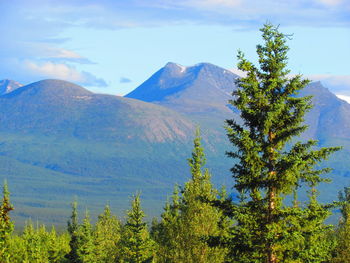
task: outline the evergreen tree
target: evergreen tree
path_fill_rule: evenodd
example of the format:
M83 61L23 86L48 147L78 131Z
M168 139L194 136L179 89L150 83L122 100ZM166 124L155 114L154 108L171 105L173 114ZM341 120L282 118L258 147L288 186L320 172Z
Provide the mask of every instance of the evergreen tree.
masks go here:
M339 200L342 204L340 211L341 211L341 218L338 227L335 232L337 245L335 251L335 256L331 263L350 263L350 187L345 187L343 192L339 192Z
M192 156L188 161L191 173L191 179L186 183L180 197L177 191L174 193L172 205L167 204L163 215L159 233L162 238L158 241L161 250L158 254L161 262L192 262L200 263L209 262L213 263L218 262L223 262L226 254L225 249L215 248L210 247L205 241L207 237L215 235L222 235L224 231L220 227L220 223L222 219L222 214L217 208L212 206L211 202L217 200L218 195L218 191L214 189L210 179L210 174L206 168L203 172L203 167L205 163L205 157L201 143L199 129L197 129Z
M67 234L67 233L62 234L58 236L55 227L53 227L48 235L47 247L48 253L48 261L51 263L58 263L63 262L63 260L65 256L69 251L69 238Z
M164 211L161 216L161 221L159 224L158 222L153 224L151 233L153 238L158 244L157 249L157 262L174 262L181 257L182 252L179 248L179 244L178 241L181 234L180 225L180 212L179 193L179 189L178 185L175 185L173 194L171 200L172 202L167 201L164 208Z
M293 144L292 139L302 133L307 127L302 124L304 115L311 107L310 97L296 97L299 91L310 82L302 79L301 75L289 77L287 68L287 52L289 48L286 44L287 36L279 32L278 28L270 24L266 24L261 30L264 44L256 46L260 67L255 66L245 58L241 51L238 55L238 68L247 73L246 77L239 78L236 82L238 89L233 93L234 99L229 103L239 110L242 122L235 120L227 120L227 132L230 142L236 147L234 151L228 152L228 156L239 160L231 169L235 182L234 186L241 196L241 201L237 204L230 204L226 210L227 214L231 214L237 222L233 228L230 254L233 262L266 262L270 263L285 262L321 262L311 256L298 253L300 248L305 248L307 240L303 225L309 214L316 206L320 213L313 214L318 217L320 225L325 217L325 206L318 206L316 198L312 199L312 207L294 206L289 206L283 201L286 196L292 194L301 185L305 184L313 188L319 183L325 181L320 175L329 171L329 169L314 170L314 166L339 148L324 148L317 150L311 150L316 145L316 141L311 140L305 143L298 142ZM317 246L324 247L321 240L317 240ZM308 230L313 232L314 228Z
M69 244L70 248L70 252L66 255L66 257L69 263L82 263L79 259L78 253L79 243L79 225L78 220L77 203L75 200L72 204L72 211L71 218L68 222L68 232L70 236L70 240Z
M103 262L110 263L115 262L118 251L118 247L117 245L120 239L121 224L120 223L116 216L112 215L109 205L106 205L103 214L99 215L98 220L96 224L94 233L95 239L95 255L98 262Z
M95 256L94 251L95 253L95 245L93 231L92 225L91 225L88 211L86 211L83 221L82 225L79 226L78 233L78 239L77 254L79 261L79 262L86 263L93 263L98 262L96 257Z
M0 262L10 262L10 257L11 255L9 249L9 240L14 228L14 225L10 218L10 217L9 213L14 209L10 201L8 186L6 181L4 181L3 190L3 196L2 201L0 207Z
M152 262L154 255L154 241L150 237L149 233L147 229L147 225L144 221L143 223L144 213L141 208L140 200L140 196L138 193L134 198L132 202L132 206L131 210L127 214L127 221L123 229L121 238L120 245L121 252L119 261L127 263L141 263Z
M30 220L26 225L22 236L24 243L25 250L25 254L23 258L23 262L38 263L45 263L49 261L48 245L49 235L44 225L34 227L32 222Z
M334 242L331 237L330 239L332 227L329 225L325 225L324 221L330 214L329 208L334 207L331 205L323 205L317 202L317 199L316 199L318 192L313 186L310 191L310 199L306 209L304 209L299 221L301 226L300 231L300 235L303 241L294 256L292 255L288 258L294 259L298 259L302 262L312 262L317 263L328 262L331 258L331 252L334 248Z

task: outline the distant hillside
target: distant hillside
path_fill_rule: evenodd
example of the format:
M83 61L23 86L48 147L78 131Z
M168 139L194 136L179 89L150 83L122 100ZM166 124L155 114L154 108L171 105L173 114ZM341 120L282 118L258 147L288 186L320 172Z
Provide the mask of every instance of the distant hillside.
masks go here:
M0 98L0 130L7 131L20 131L27 134L39 134L61 136L70 136L74 138L109 141L110 140L143 140L152 142L175 141L173 140L187 141L195 127L189 120L170 110L156 105L116 96L95 94L77 85L68 82L56 80L43 80L18 89Z
M126 95L126 97L154 103L174 110L182 113L203 124L212 123L219 118L221 122L227 118L239 118L237 111L228 105L228 100L232 99L232 91L237 89L235 83L235 79L239 77L230 71L208 63L201 63L191 67L186 67L173 63L168 63L133 91ZM301 92L300 96L313 96L312 101L314 107L306 116L306 122L310 127L303 137L323 140L330 137L339 138L350 139L350 104L340 99L323 86L321 82L314 82L309 85Z
M191 153L195 127L201 125L204 148L207 155L207 165L212 173L215 185L226 184L229 190L233 184L229 169L235 161L225 157L225 151L232 149L225 135L224 122L226 118L239 118L238 112L227 104L235 87L234 81L238 76L229 71L211 64L203 63L188 68L174 63L169 63L156 73L139 87L125 97L96 94L70 82L55 80L44 80L3 93L0 97L0 181L7 177L16 209L15 218L19 224L29 217L35 220L64 224L70 213L69 203L77 196L82 208L89 208L93 217L101 211L96 210L108 202L120 214L129 206L128 198L137 191L141 189L144 208L152 216L159 214L167 195L170 195L175 183L184 183L189 178L189 170L187 160ZM350 165L348 161L350 157L350 105L339 99L318 82L313 82L300 95L312 95L315 106L306 117L306 123L311 126L301 139L315 138L320 140L320 146L331 145L343 145L344 149L333 157L328 164L336 169L331 173L335 183L321 188L323 200L333 200L337 198L337 192L350 183Z
M306 115L306 122L309 126L307 133L309 137L320 140L322 142L332 139L350 139L350 104L345 101L340 99L326 88L325 88L321 82L317 81L310 84L301 92L300 96L312 96L313 109Z
M16 207L15 218L20 222L29 217L37 219L64 223L69 214L69 204L75 196L96 215L99 211L93 210L108 202L121 211L127 207L129 197L138 190L142 191L145 201L145 206L153 215L161 209L162 202L155 203L154 200L165 199L170 192L175 182L183 182L188 174L186 159L191 154L191 143L196 125L178 113L160 106L132 99L109 95L95 94L79 86L68 82L56 80L44 80L20 88L0 97L0 180L8 179Z
M218 152L225 151L231 147L226 138L226 132L223 127L225 119L232 118L239 120L238 110L228 106L228 100L232 99L231 92L237 88L234 81L238 76L227 70L208 63L201 63L190 67L186 67L173 63L169 63L125 97L138 99L154 103L182 113L201 125L208 133L212 135L211 140L216 142L214 150ZM350 104L338 98L319 82L313 82L300 92L299 96L312 96L313 109L306 116L306 123L310 128L301 136L301 140L312 139L318 139L320 146L344 146L343 150L335 154L328 163L323 164L334 168L333 175L334 183L330 186L324 186L328 193L323 193L323 198L330 200L336 197L336 192L345 185L350 185L350 166L347 161L350 157Z

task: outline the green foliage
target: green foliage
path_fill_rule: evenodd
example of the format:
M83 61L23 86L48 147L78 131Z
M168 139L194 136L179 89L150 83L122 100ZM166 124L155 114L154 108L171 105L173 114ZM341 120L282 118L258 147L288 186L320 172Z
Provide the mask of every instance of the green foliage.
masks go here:
M13 210L13 206L10 202L10 200L7 182L5 181L4 180L3 191L3 196L2 201L0 207L0 262L5 262L3 263L9 262L10 255L11 255L9 251L9 241L11 233L13 232L14 226L13 222L11 221L9 213Z
M220 192L213 187L209 170L203 168L206 162L198 128L194 142L192 156L188 161L192 178L181 188L176 185L171 200L166 203L160 222L153 220L151 235L144 220L145 215L141 208L140 195L134 197L124 225L111 213L110 207L106 206L96 223L92 225L88 212L80 225L78 219L77 202L73 202L71 216L65 233L57 234L54 227L49 233L44 225L33 226L30 220L21 235L13 235L14 225L9 215L12 208L6 181L4 185L3 196L0 207L0 263L97 263L101 262L140 263L154 262L167 263L219 263L228 262L247 263L276 262L293 263L350 262L350 224L350 187L340 194L342 218L334 234L331 227L324 223L334 205L324 205L317 202L318 192L316 188L319 183L329 181L320 176L330 169L313 168L340 148L334 147L315 150L316 142L296 143L293 139L307 129L302 123L305 113L311 108L310 97L297 97L298 93L308 82L299 75L290 78L286 69L288 48L286 44L287 36L280 33L276 27L268 24L262 29L264 45L258 45L259 69L247 60L240 51L238 68L248 73L246 77L237 79L238 90L234 94L235 98L230 103L240 111L242 123L235 120L227 120L227 131L230 141L235 147L228 155L239 160L231 170L236 181L234 186L240 195L237 203L228 198L224 189ZM97 155L101 152L114 161L117 150L123 164L127 160L145 176L147 166L142 158L137 160L128 155L130 146L145 146L145 142L123 145L125 150L110 148L110 140L123 138L113 131L105 144L94 141L102 135L73 131L83 139L93 139L89 145L93 163L85 172L90 176L91 190L95 191L97 178L91 176L101 168ZM138 110L137 102L124 102L118 98L118 105L124 114L112 112L109 120L114 121L115 113L121 122L128 120L127 112L131 106L139 114L135 122L141 127L148 122L145 116L154 119L152 105L147 113ZM37 171L44 173L46 168L32 167L17 160L0 158L0 165L9 161L25 174L29 169L33 174ZM74 92L67 87L61 87L66 94L56 91L50 101L52 106L66 95L76 95L93 96L79 89ZM59 124L63 116L81 119L79 114L74 116L66 109L77 107L75 103L67 101L67 108L59 107L63 115L58 114L54 124ZM84 110L76 109L87 117L96 116L101 107L88 108L90 102L83 100ZM50 175L56 175L53 184L70 177L57 179L69 165L57 166L53 164ZM147 160L154 166L163 171L165 159L174 167L172 153L161 160ZM308 202L300 203L297 194L301 187L310 188ZM44 82L34 89L45 99L52 93L46 87ZM148 133L146 139L163 141L170 133L164 125L165 133L155 139ZM97 126L94 118L85 118L87 127ZM169 154L167 145L163 144L156 151ZM133 181L130 176L125 182L145 183L139 178ZM64 153L79 147L71 143ZM26 127L30 132L34 122L28 121ZM144 135L143 129L136 129L135 135ZM286 197L293 194L294 198L290 205ZM68 157L59 150L58 159ZM111 103L116 98L100 97ZM111 167L105 167L106 174L115 170ZM70 133L68 129L60 131L54 128L55 132ZM164 109L161 114L168 116L169 112ZM102 125L106 124L105 120L97 120ZM47 156L37 145L40 154ZM78 146L81 142L70 138ZM121 134L130 136L126 129ZM149 184L158 180L154 176ZM44 188L49 191L50 182ZM7 107L11 108L13 104L8 102ZM144 155L153 156L146 151ZM134 147L144 150L144 147ZM190 124L186 129L191 130Z
M119 260L120 262L135 263L144 263L153 261L155 244L151 238L147 229L147 224L143 220L145 215L141 208L140 200L140 196L141 195L137 194L132 201L132 205L131 210L128 211L127 216L127 221L122 230L122 233L119 245L121 250Z
M219 226L222 219L222 213L210 204L217 199L218 192L213 186L210 180L210 175L208 169L202 171L202 167L205 163L205 158L198 129L194 141L194 148L192 154L192 158L188 160L191 172L191 179L186 183L180 196L177 188L175 188L172 200L172 204L167 203L160 224L154 228L153 234L158 242L159 248L157 255L160 262L191 262L196 263L213 262L224 262L226 251L225 249L211 247L206 243L206 239L210 236L217 235L221 235L229 229L223 229Z
M339 201L342 202L341 211L341 218L338 227L335 232L335 236L337 244L335 251L335 255L331 263L350 263L350 187L345 187L343 192L339 192Z
M230 142L238 149L227 154L238 161L231 169L235 182L234 186L241 195L241 201L228 209L238 223L233 228L232 240L230 246L232 262L267 262L271 263L282 262L320 262L321 258L326 259L327 250L316 259L311 251L316 247L327 248L322 239L308 237L308 233L318 232L324 228L323 221L328 216L327 207L318 204L314 196L308 207L298 206L289 207L284 201L285 197L293 193L303 184L312 187L327 180L320 176L325 173L330 169L314 169L315 165L339 149L335 147L312 150L317 141L309 141L305 143L298 142L287 149L286 145L308 128L303 123L305 113L311 108L310 97L296 97L299 91L308 84L309 80L303 80L301 74L291 77L287 76L290 71L286 69L288 48L286 44L287 36L279 32L277 28L270 24L266 24L261 30L264 44L256 46L259 59L259 69L245 58L241 51L238 55L238 68L247 73L246 77L239 78L236 83L239 89L233 93L234 99L229 102L239 110L243 124L238 123L235 119L227 120L227 131ZM311 217L313 224L306 223ZM306 249L305 253L299 253L301 249Z
M48 234L47 251L48 249L48 261L52 263L61 263L65 261L65 256L69 251L69 236L66 232L60 235L58 235L54 227L53 226L51 230Z
M109 205L106 205L103 213L99 216L94 229L95 247L95 256L97 262L102 262L111 263L115 262L117 257L119 248L118 249L118 244L120 241L121 229L121 225L120 221L115 217L117 216L112 215Z
M77 250L78 262L87 263L96 263L98 262L96 257L95 256L95 245L94 241L93 228L90 222L90 219L88 211L86 211L85 218L83 219L83 223L79 226L78 233L78 245Z
M70 248L70 252L66 255L68 262L75 263L79 263L81 262L79 258L78 252L79 248L79 225L78 220L77 203L75 200L72 204L72 211L71 218L68 222L68 225L67 229L70 236L70 240L69 244Z
M26 226L24 230L22 235L18 236L13 236L12 235L10 245L11 252L10 263L45 263L49 262L56 263L63 263L65 254L69 252L69 239L66 234L58 235L57 234L54 228L48 233L44 225L34 227L31 221L29 221Z

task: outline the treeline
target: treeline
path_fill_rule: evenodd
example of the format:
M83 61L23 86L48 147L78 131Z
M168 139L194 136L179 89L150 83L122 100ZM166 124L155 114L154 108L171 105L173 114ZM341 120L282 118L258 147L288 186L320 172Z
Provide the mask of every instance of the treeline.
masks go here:
M107 205L95 224L91 224L88 211L79 223L76 201L72 205L72 213L68 223L67 231L62 234L57 234L54 227L48 231L44 225L33 226L33 222L28 222L22 234L18 235L13 234L14 225L9 217L9 213L13 208L9 201L9 193L5 183L1 211L1 241L0 262L85 262L214 262L224 262L228 251L225 247L211 247L207 242L209 237L224 237L229 235L232 220L225 216L217 207L213 206L214 202L227 199L225 191L219 191L214 188L211 182L209 171L203 168L205 159L198 135L194 141L194 148L192 157L189 161L192 177L183 187L176 186L171 199L166 204L160 221L154 219L149 227L144 221L144 213L141 208L139 193L134 196L124 224L112 213L109 206Z
M175 186L174 192L170 200L166 203L160 220L154 219L150 226L145 222L139 194L135 195L125 223L121 222L117 216L113 215L108 204L99 216L95 224L91 223L88 210L80 222L77 210L77 202L72 202L72 213L65 233L58 234L54 228L46 229L45 225L35 225L29 220L21 234L13 234L14 224L8 215L13 209L9 197L9 193L6 182L3 188L3 197L0 209L0 263L84 263L149 262L176 263L183 262L194 263L261 262L248 259L238 261L239 249L243 252L245 248L237 248L241 243L236 244L232 242L235 238L234 227L238 222L222 210L231 201L223 188L220 192L213 186L208 169L204 169L205 157L198 132L194 142L194 149L191 157L188 161L191 171L191 179L183 186ZM280 261L284 262L318 262L341 263L350 262L350 188L346 188L339 195L341 218L338 225L334 227L321 224L315 228L310 217L309 225L305 225L305 241L309 243L300 251L306 254L315 255L304 261ZM318 232L320 228L327 231ZM238 238L249 238L247 235ZM317 211L312 215L317 217ZM258 253L257 250L250 253ZM308 206L312 205L311 201Z
M279 32L279 28L267 23L262 29L263 45L257 45L259 67L248 61L242 52L238 53L238 68L247 74L235 81L238 87L229 103L240 113L241 120L230 119L226 121L226 131L233 148L226 154L235 160L231 169L237 201L226 195L225 190L216 190L211 181L211 174L204 168L205 160L199 131L195 139L192 157L188 160L192 178L184 185L175 187L172 197L165 205L160 220L154 220L150 227L145 223L139 195L134 196L125 224L116 218L107 205L96 223L92 224L87 211L82 221L78 221L77 204L73 202L71 215L66 233L58 235L54 229L48 230L43 226L34 226L29 222L21 235L13 234L14 226L9 214L13 208L10 202L8 189L5 183L0 210L0 263L31 262L92 263L98 262L161 263L312 263L350 263L350 187L339 194L339 200L330 204L319 204L317 187L320 183L330 181L322 175L330 172L330 168L318 168L320 163L341 147L317 148L317 141L295 142L297 137L308 128L304 124L304 115L312 106L309 97L296 96L309 82L300 75L290 76L287 68L288 36ZM341 213L339 224L335 227L324 223L333 210L339 208ZM300 201L298 197L301 187L308 192L308 200Z

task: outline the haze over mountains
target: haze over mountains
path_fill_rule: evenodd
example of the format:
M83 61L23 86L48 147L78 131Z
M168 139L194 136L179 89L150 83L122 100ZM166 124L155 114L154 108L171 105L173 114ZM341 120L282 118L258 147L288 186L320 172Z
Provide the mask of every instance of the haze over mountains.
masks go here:
M228 170L233 163L224 156L224 152L231 148L225 136L224 123L225 118L238 118L238 113L227 104L235 87L234 81L238 76L229 71L208 63L202 63L188 68L174 63L168 63L136 89L124 97L96 94L72 83L58 80L43 80L23 87L18 83L6 80L0 82L0 180L7 177L17 210L15 214L19 222L28 216L43 221L61 223L65 222L70 210L69 204L76 194L80 202L91 210L94 216L97 208L109 201L112 207L118 207L120 212L128 206L128 197L141 189L146 211L153 216L157 214L176 182L181 184L186 181L189 175L186 159L190 156L195 127L200 124L202 130L205 150L208 156L208 164L213 174L213 180L217 183L225 183L229 189L233 183ZM329 163L334 169L334 183L327 187L329 191L325 198L336 198L336 192L349 183L348 172L350 166L346 160L350 157L350 105L330 92L319 82L313 82L300 95L314 95L313 102L315 106L307 115L306 122L311 128L301 137L319 139L321 145L344 145L344 150L336 155Z

